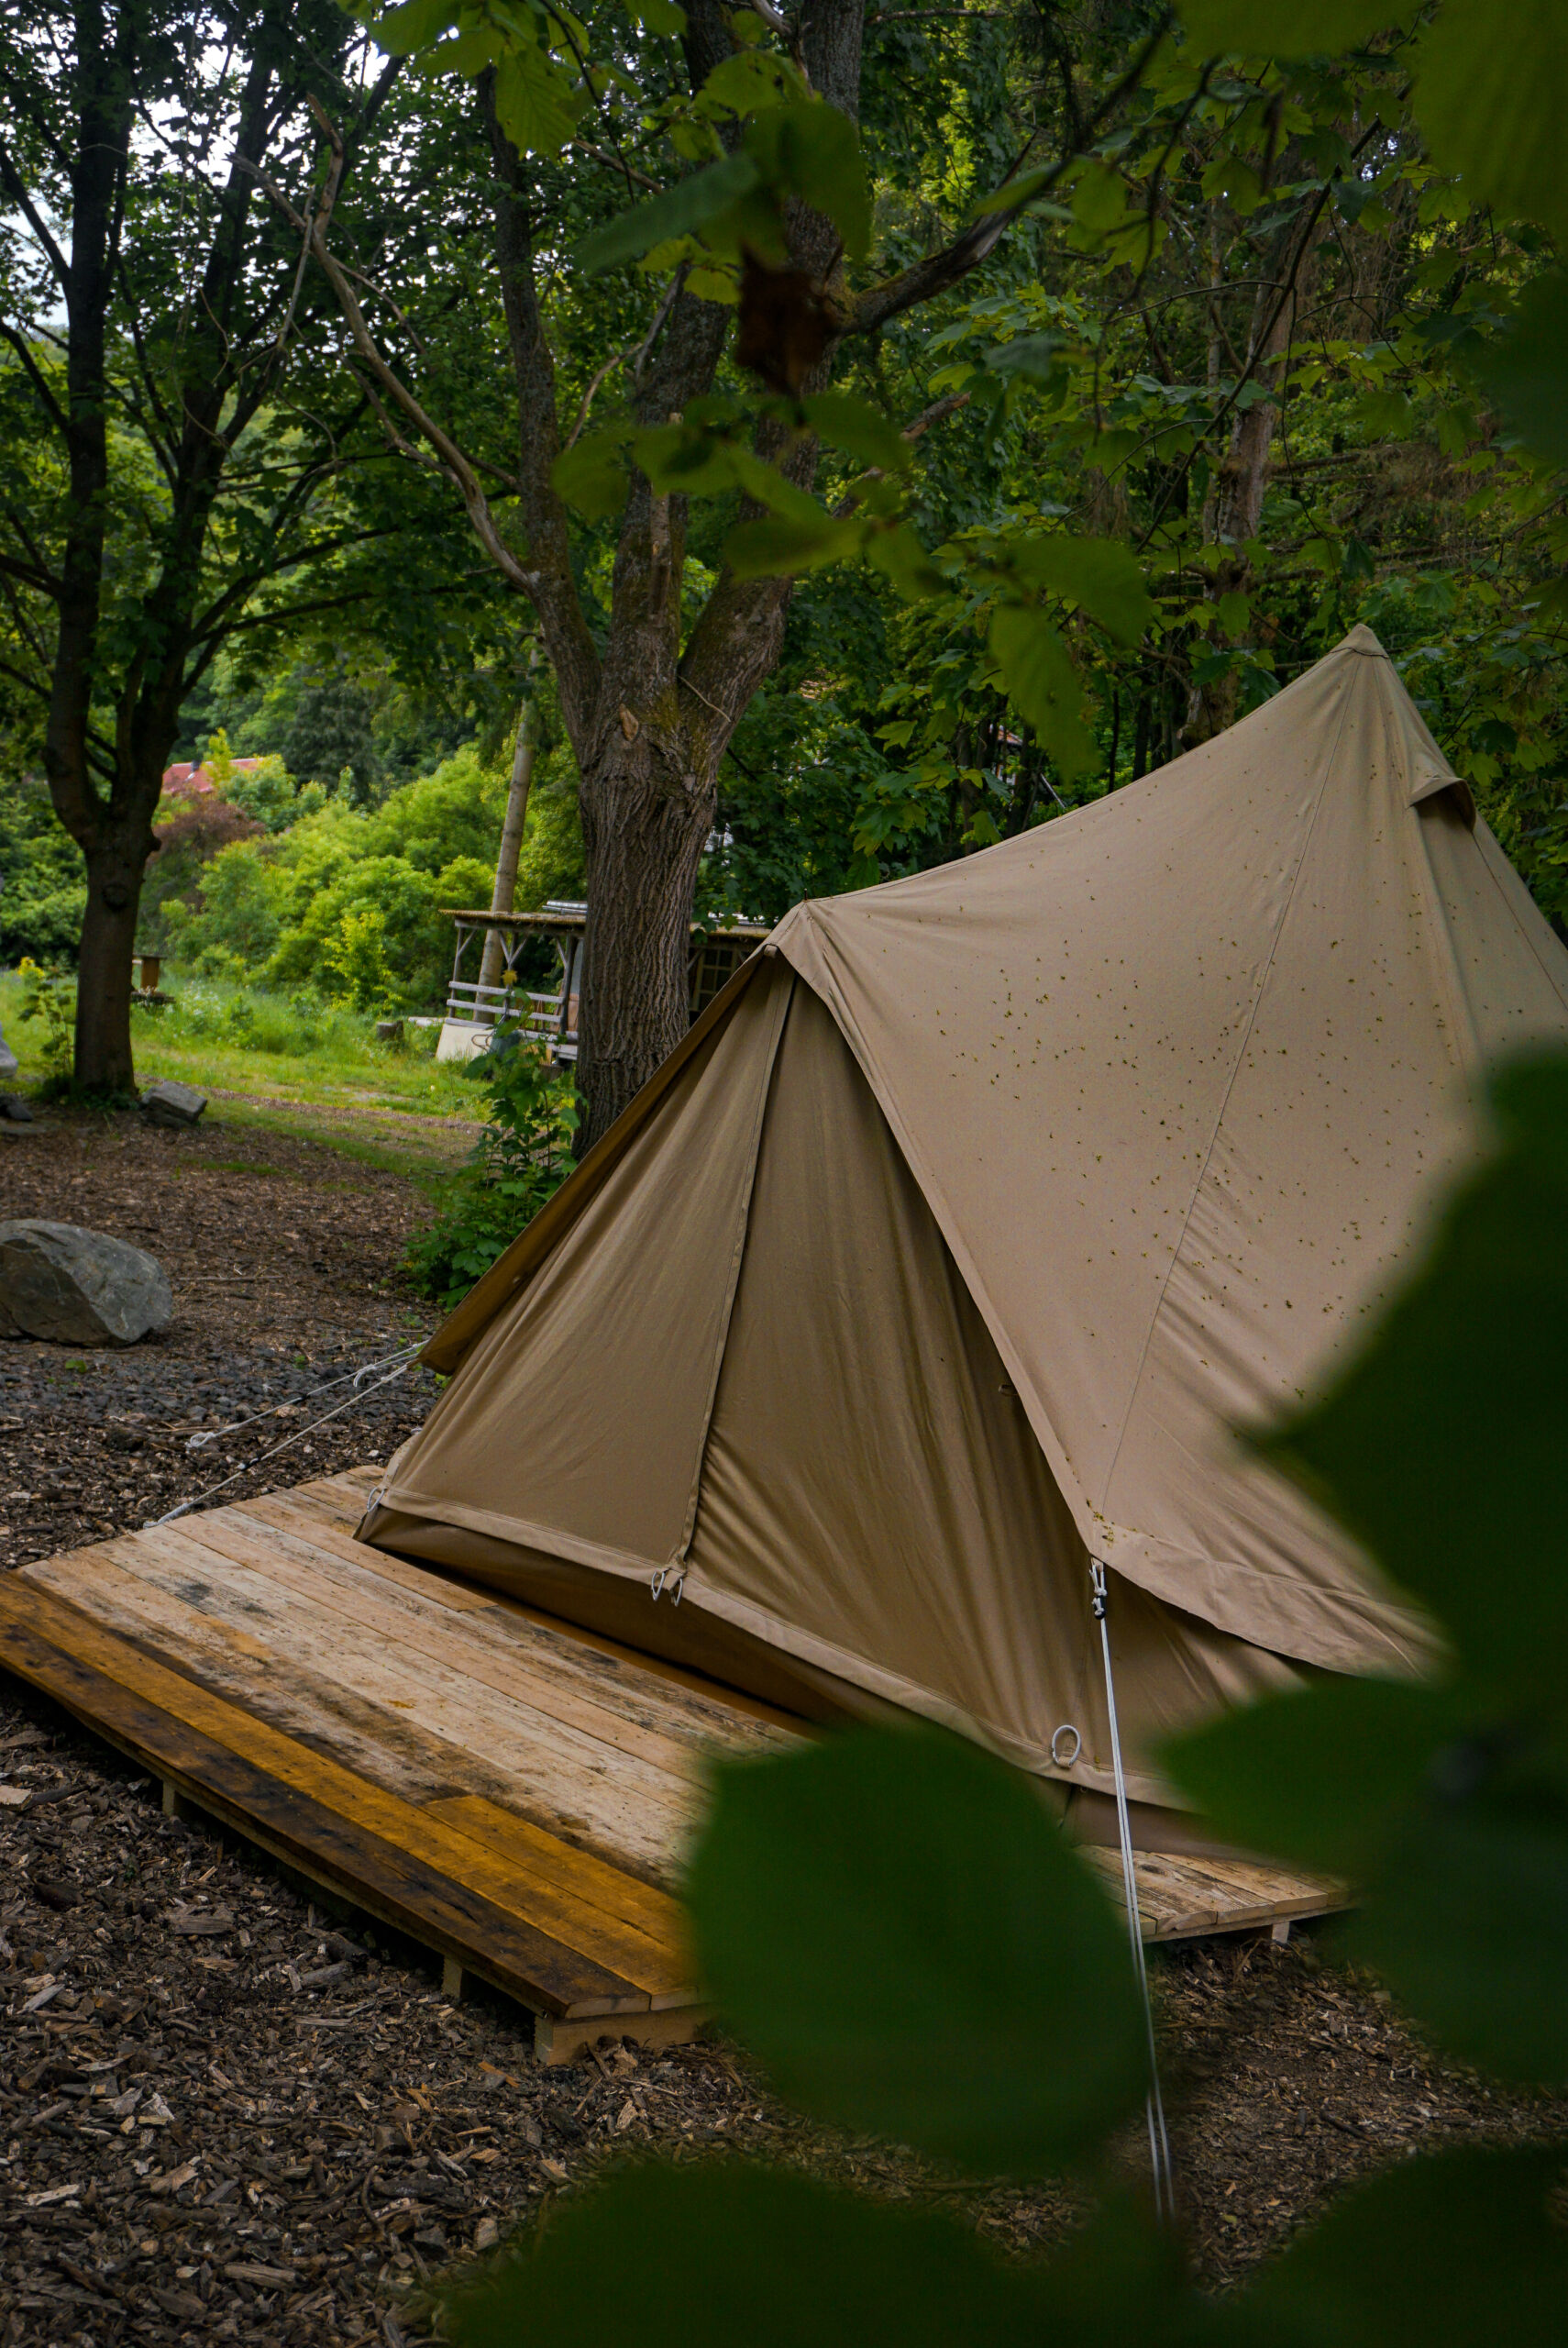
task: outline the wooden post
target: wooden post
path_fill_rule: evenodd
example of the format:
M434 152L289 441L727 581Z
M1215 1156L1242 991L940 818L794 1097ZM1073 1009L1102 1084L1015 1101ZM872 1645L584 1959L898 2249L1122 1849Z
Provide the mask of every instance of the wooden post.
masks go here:
M539 733L537 696L533 685L538 659L536 645L530 648L528 681L519 719L510 788L492 892L491 913L510 914L514 910L515 882ZM480 987L497 986L504 956L503 936L498 928L488 930L480 973Z

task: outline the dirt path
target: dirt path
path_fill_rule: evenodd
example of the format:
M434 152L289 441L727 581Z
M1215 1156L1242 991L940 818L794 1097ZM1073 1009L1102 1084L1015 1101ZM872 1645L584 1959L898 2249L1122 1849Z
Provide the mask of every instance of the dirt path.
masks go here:
M649 2142L683 2159L730 2146L775 2153L877 2193L944 2202L905 2157L809 2131L767 2099L742 2064L712 2051L656 2056L606 2040L597 2065L539 2072L513 2009L447 2004L428 1957L347 1911L332 1915L243 1844L161 1817L155 1789L42 1700L0 1677L0 2343L228 2342L394 2348L421 2338L420 2295L429 2274L520 2223L607 2158ZM160 1343L96 1356L15 1341L0 1346L0 1552L9 1565L138 1523L258 1455L278 1421L192 1454L188 1440L284 1396L303 1421L324 1381L425 1331L433 1316L399 1284L398 1258L429 1204L416 1185L297 1138L249 1129L161 1135L128 1118L71 1120L0 1149L0 1215L42 1213L116 1233L161 1256L177 1290L177 1319ZM1279 1949L1260 1940L1187 1945L1160 1963L1157 1985L1180 2186L1199 2273L1222 2287L1357 2176L1419 2145L1568 2129L1568 2105L1509 2099L1434 2066L1369 1986L1323 1964L1309 1933ZM430 1382L408 1380L375 1395L232 1488L258 1490L387 1454L428 1408ZM1074 2221L1077 2204L1064 2189L967 2188L949 2199L1005 2250L1035 2248Z

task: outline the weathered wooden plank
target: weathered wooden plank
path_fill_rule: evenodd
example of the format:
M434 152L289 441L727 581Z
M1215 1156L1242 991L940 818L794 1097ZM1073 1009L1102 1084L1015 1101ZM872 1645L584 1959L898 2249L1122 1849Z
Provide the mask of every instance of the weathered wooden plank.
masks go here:
M464 1794L436 1798L424 1807L464 1835L485 1845L530 1886L530 1913L544 1922L547 1902L559 1918L559 1931L576 1945L590 1946L649 1993L655 2007L692 2003L696 1996L680 1906L676 1899L543 1832L527 1820L482 1797Z
M338 1767L323 1763L273 1733L82 1620L58 1600L11 1577L0 1578L0 1661L196 1800L342 1889L346 1896L533 2005L557 2016L641 2012L650 1995L583 1952L569 1947L520 1914L512 1880L482 1847Z
M335 1479L266 1496L287 1511L310 1498L325 1521L349 1539L355 1561L368 1569L402 1575L499 1611L544 1633L555 1647L564 1645L580 1657L584 1650L608 1659L637 1683L650 1682L682 1710L710 1719L715 1732L727 1739L745 1733L749 1722L778 1730L787 1737L802 1733L800 1717L660 1656L640 1653L602 1634L563 1623L545 1611L496 1589L478 1593L459 1582L447 1579L436 1567L411 1564L351 1540L362 1510L358 1503L337 1514L341 1496L328 1490ZM355 1469L346 1474L375 1476L382 1471ZM765 1737L759 1748L770 1749Z
M1168 1853L1137 1852L1133 1856L1141 1923L1144 1939L1164 1940L1244 1929L1286 1919L1326 1913L1348 1904L1348 1887L1332 1878L1307 1876L1242 1861L1211 1860ZM1119 1906L1124 1902L1120 1853L1097 1846L1081 1846L1080 1855L1100 1877Z
M693 1795L686 1783L505 1700L409 1642L397 1646L316 1604L293 1605L263 1577L226 1559L221 1579L190 1565L212 1556L167 1527L116 1542L115 1556L43 1562L26 1578L92 1616L155 1645L158 1627L197 1640L196 1616L228 1624L266 1641L272 1688L263 1696L235 1658L210 1643L205 1649L226 1695L240 1694L267 1713L287 1701L291 1733L308 1728L315 1750L332 1750L339 1723L357 1716L367 1736L391 1750L409 1750L411 1730L426 1741L425 1758L449 1787L470 1781L469 1754L481 1756L479 1791L504 1786L509 1800L548 1830L642 1872L667 1878L679 1867L689 1836Z
M616 1683L581 1686L576 1676L551 1670L536 1652L507 1639L485 1614L454 1623L420 1589L404 1589L320 1550L310 1550L289 1533L253 1524L236 1512L218 1523L194 1517L176 1529L188 1542L243 1566L275 1587L308 1601L313 1612L375 1634L378 1639L437 1659L470 1681L513 1700L529 1711L650 1764L683 1784L690 1778L696 1756L691 1733L679 1733L639 1690ZM159 1552L146 1550L148 1576L159 1576Z

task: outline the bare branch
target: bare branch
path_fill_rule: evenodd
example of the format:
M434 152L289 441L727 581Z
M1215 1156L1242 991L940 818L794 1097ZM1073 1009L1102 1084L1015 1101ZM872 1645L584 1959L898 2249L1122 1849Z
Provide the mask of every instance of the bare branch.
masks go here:
M45 252L62 290L69 295L71 282L70 265L33 201L4 143L0 140L0 186L22 213Z
M36 393L44 406L55 429L63 437L68 433L67 419L20 333L4 321L0 321L0 334L17 353Z
M580 152L614 171L628 182L634 182L657 194L665 192L666 183L646 174L613 151L576 138L567 142L573 151Z
M310 106L331 147L333 158L321 202L309 220L303 219L268 176L253 164L248 167L268 194L301 231L332 287L357 352L377 382L434 450L458 487L475 533L502 574L524 593L532 594L537 581L502 537L474 467L462 449L410 392L384 357L368 326L348 274L328 248L327 232L346 160L343 138L313 94Z

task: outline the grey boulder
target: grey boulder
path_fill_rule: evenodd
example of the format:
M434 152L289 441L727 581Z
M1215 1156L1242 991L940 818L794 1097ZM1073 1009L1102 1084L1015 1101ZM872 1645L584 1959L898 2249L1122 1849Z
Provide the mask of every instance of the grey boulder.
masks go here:
M126 1346L166 1326L173 1314L172 1292L161 1267L146 1252L107 1235L44 1219L0 1222L0 1336L22 1336L79 1346Z
M18 1062L14 1052L7 1044L2 1032L0 1032L0 1081L10 1080L18 1074Z
M158 1080L145 1087L140 1095L140 1106L149 1122L154 1124L188 1127L196 1124L207 1105L207 1097L195 1089L170 1080Z

